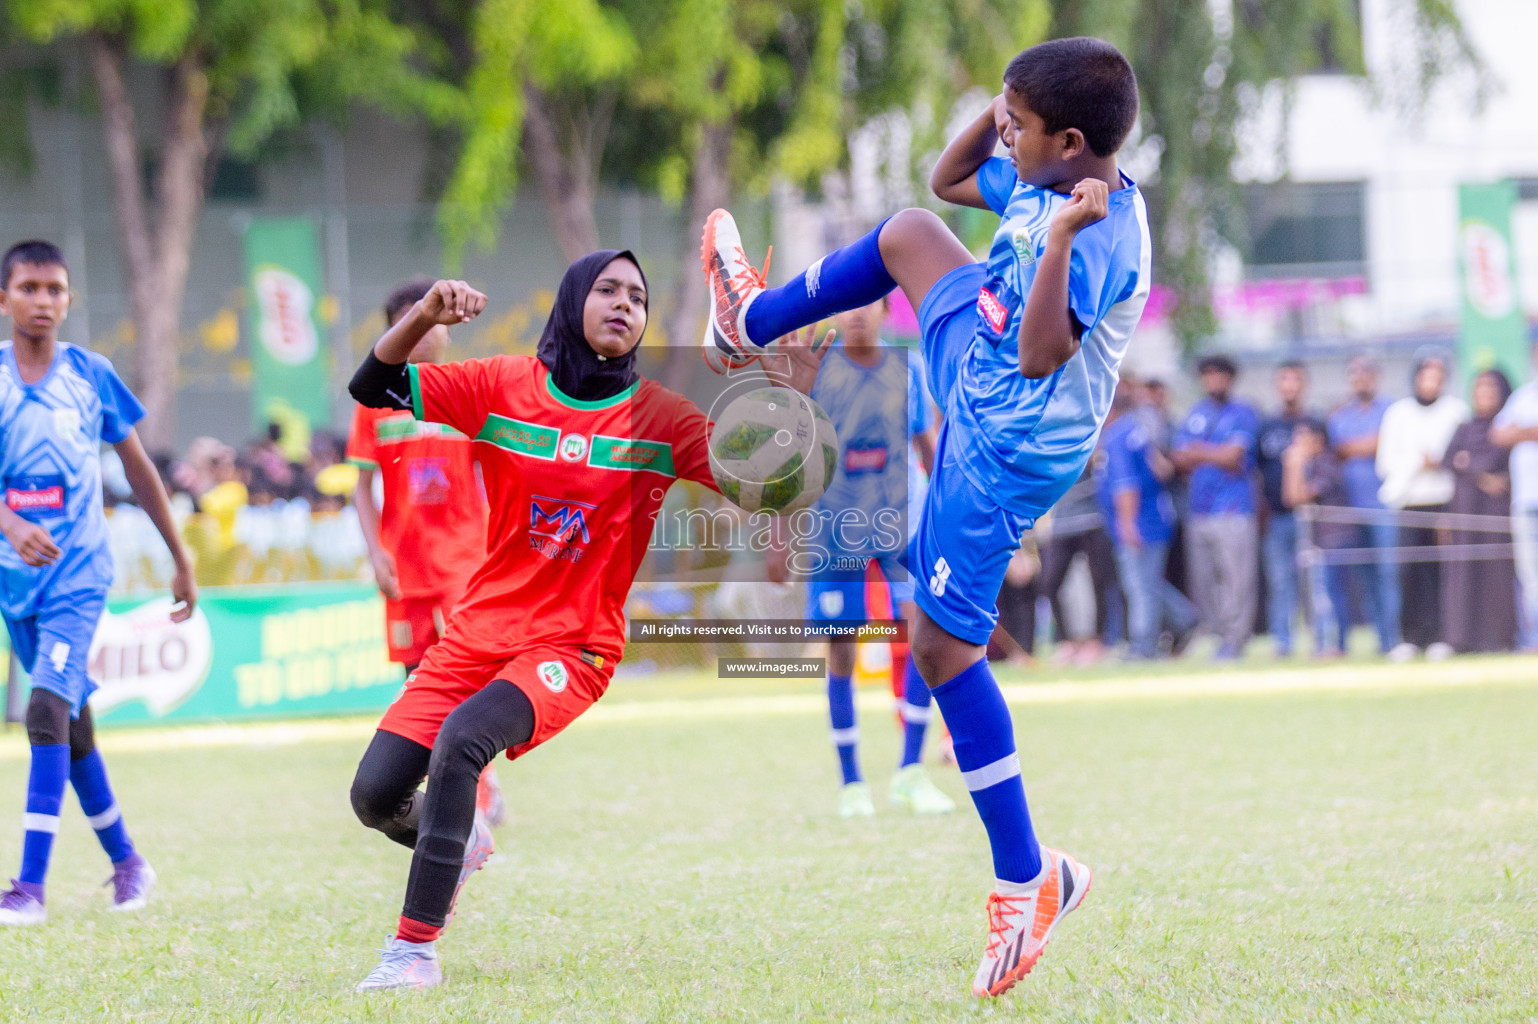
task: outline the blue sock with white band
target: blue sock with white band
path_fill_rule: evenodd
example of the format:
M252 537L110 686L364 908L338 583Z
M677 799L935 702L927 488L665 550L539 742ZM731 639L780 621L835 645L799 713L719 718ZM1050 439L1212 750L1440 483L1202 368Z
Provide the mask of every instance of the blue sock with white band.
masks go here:
M18 876L20 881L37 885L45 882L51 850L59 825L60 812L68 779L69 765L69 746L65 744L33 745L30 749L30 766L24 816L24 833L21 868Z
M879 235L884 221L867 235L823 257L783 286L762 291L749 304L743 319L744 332L753 344L763 346L794 330L820 321L837 313L866 306L882 298L897 287L880 254Z
M862 780L857 757L858 730L855 711L852 677L848 675L834 675L830 673L827 686L831 727L830 737L837 750L844 785Z
M931 692L953 737L955 756L962 775L988 834L997 878L1003 882L1028 883L1040 876L1042 864L1039 844L1034 833L1026 801L1010 713L985 659L980 660Z
M134 850L109 783L104 762L99 750L93 749L88 755L70 763L70 777L81 806L104 849L113 863L119 863L133 856Z
M921 763L923 746L926 730L934 709L929 688L920 676L910 650L904 680L904 698L901 708L904 725L904 745L900 767Z

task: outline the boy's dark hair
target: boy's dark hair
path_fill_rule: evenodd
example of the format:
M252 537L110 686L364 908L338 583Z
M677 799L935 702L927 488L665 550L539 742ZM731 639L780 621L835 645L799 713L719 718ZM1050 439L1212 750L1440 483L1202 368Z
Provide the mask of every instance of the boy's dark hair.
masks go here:
M1218 354L1204 356L1198 361L1197 368L1199 375L1212 371L1222 372L1232 378L1237 377L1237 366L1229 356Z
M62 250L56 245L44 240L32 239L16 243L9 248L0 260L0 289L7 288L12 271L17 265L24 264L35 266L60 266L68 273L68 266Z
M431 289L435 282L425 277L416 277L396 286L385 299L384 312L387 326L392 324L399 314L422 299Z
M1137 83L1131 66L1123 54L1108 42L1092 37L1076 37L1047 41L1026 49L1011 60L1003 76L1005 84L1019 93L1031 110L1043 120L1047 134L1055 134L1071 127L1080 129L1090 150L1098 157L1109 157L1118 151L1136 123L1139 106Z

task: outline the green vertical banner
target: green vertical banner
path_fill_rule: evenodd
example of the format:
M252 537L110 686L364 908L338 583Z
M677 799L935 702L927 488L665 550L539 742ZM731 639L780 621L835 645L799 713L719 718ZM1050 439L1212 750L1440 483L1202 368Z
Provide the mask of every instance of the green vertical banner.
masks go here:
M252 414L253 429L260 433L272 420L284 425L286 433L300 425L307 441L309 427L328 424L331 416L331 356L318 311L323 290L318 228L312 217L253 218L245 234L249 321L254 379Z
M1517 185L1512 180L1485 184L1462 184L1459 189L1460 220L1458 246L1463 297L1459 349L1460 363L1470 374L1493 366L1504 370L1515 383L1528 379L1530 362L1526 320L1521 305L1512 239L1511 216L1518 199Z

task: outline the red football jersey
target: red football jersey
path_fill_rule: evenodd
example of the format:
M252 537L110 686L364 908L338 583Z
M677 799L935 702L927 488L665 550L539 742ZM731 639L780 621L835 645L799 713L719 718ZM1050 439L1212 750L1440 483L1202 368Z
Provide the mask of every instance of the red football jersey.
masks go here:
M346 454L350 461L380 472L384 496L380 525L380 541L395 559L402 597L445 596L455 601L486 554L488 511L475 471L473 445L463 433L437 423L420 422L407 411L360 407L356 409Z
M411 364L413 409L418 419L446 423L474 439L491 510L490 549L450 622L449 633L492 657L509 657L521 646L538 643L584 647L617 662L624 648L623 604L646 551L663 497L676 478L695 480L715 489L708 458L709 420L691 401L644 378L611 399L585 402L563 395L534 356L500 356L449 364Z

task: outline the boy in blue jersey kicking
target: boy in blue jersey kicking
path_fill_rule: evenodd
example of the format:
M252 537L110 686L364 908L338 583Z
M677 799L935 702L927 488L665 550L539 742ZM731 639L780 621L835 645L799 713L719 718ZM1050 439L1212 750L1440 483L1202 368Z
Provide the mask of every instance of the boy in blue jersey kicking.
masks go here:
M73 785L83 810L113 864L113 910L143 908L156 875L130 841L96 744L88 698L97 685L86 675L89 650L105 601L113 566L103 505L99 452L102 442L114 444L136 498L166 541L175 561L173 621L186 621L197 599L190 560L180 538L159 476L133 429L145 411L103 356L57 340L70 303L68 272L61 250L46 241L28 241L12 246L0 260L0 314L12 319L12 339L0 345L0 474L5 500L0 505L0 530L9 544L0 544L0 608L16 655L32 677L25 721L31 752L25 807L20 875L0 897L0 925L38 924L45 920L45 877L67 785Z
M930 409L917 371L918 358L883 344L878 334L888 306L885 296L873 304L839 313L833 322L841 342L829 352L810 394L832 419L839 442L839 463L825 493L807 514L816 517L818 530L809 537L801 556L809 569L807 619L813 622L867 623L872 617L866 606L867 569L874 562L889 586L894 612L913 622L913 581L901 564L907 523L916 520L926 482L915 451L928 445ZM900 711L905 735L901 760L888 791L889 802L920 814L945 814L955 805L927 776L921 762L923 742L932 707L929 691L897 644L893 645L894 688L902 678ZM854 637L834 637L830 639L827 688L832 740L838 755L842 780L837 811L844 818L874 815L874 803L860 768L853 682L857 646Z
M1115 155L1136 122L1139 100L1133 70L1119 51L1099 39L1052 40L1021 52L1006 68L1003 93L944 150L930 181L936 194L949 202L992 210L1002 217L986 262L979 264L933 212L902 210L859 241L827 255L781 288L771 289L745 256L731 215L717 210L707 221L702 252L713 305L703 349L708 363L723 373L748 364L782 333L901 288L919 311L930 390L945 413L933 479L909 548L909 567L917 581L913 657L954 738L956 759L989 836L997 882L987 904L989 938L972 986L978 995L1000 995L1030 971L1056 926L1082 900L1092 873L1073 858L1038 844L1028 812L1010 714L985 660L985 644L997 619L996 597L1019 537L1081 476L1108 411L1123 358L1149 293L1151 248L1143 200L1135 184L1120 172ZM1001 139L1009 157L991 156Z

